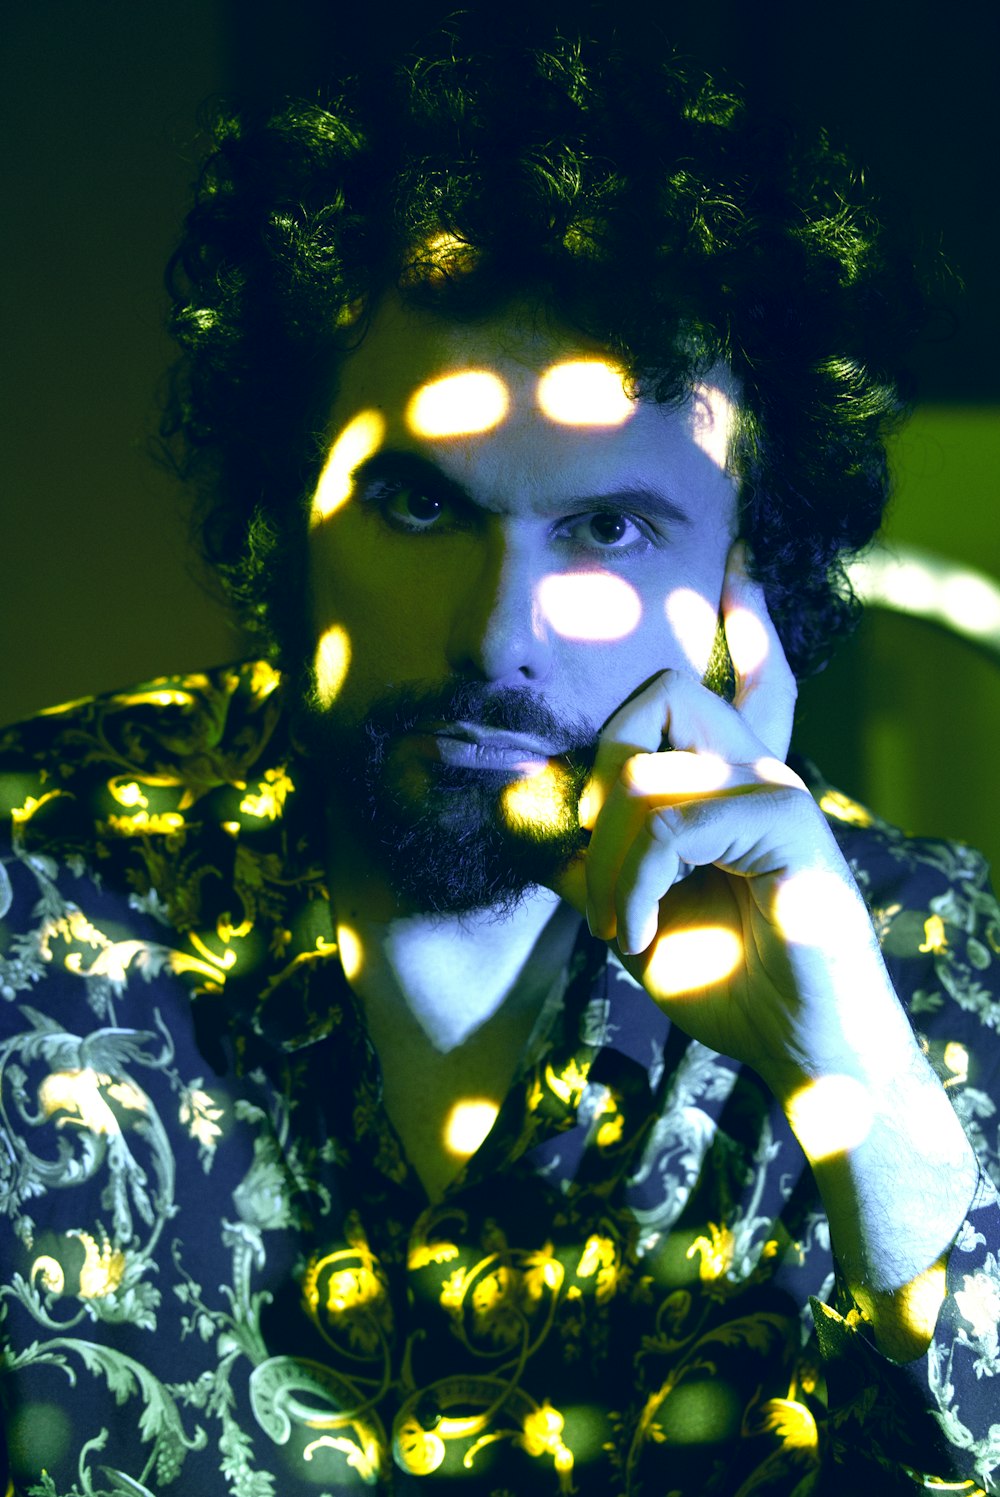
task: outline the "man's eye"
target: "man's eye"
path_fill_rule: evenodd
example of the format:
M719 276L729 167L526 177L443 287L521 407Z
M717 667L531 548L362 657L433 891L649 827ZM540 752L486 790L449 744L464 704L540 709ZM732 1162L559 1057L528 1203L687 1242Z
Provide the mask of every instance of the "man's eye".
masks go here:
M367 502L374 505L388 524L411 535L423 534L438 528L443 517L449 530L460 520L446 499L437 497L415 485L377 484L364 496ZM622 556L645 550L653 539L645 523L626 513L607 510L580 515L564 522L564 534L568 534L573 544L585 550L606 552Z
M443 501L424 492L418 488L403 487L376 491L370 496L378 505L384 516L401 528L416 532L428 529L441 516L446 507Z

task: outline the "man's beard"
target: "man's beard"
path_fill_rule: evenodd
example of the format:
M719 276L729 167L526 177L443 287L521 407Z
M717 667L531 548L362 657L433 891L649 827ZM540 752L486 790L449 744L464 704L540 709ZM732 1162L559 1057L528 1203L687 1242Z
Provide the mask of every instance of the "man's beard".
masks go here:
M300 668L293 733L323 778L325 791L338 821L377 866L402 907L409 911L454 914L492 909L499 919L514 911L537 885L553 888L570 862L587 847L590 833L579 825L579 800L595 763L601 726L579 716L559 717L527 688L492 688L470 682L435 687L412 683L388 689L361 716L320 703L312 663ZM457 722L524 736L557 749L541 775L450 765L404 747L405 736ZM702 684L732 703L736 680L720 620Z
M413 683L387 691L356 721L318 703L314 691L303 692L296 724L296 736L324 777L336 816L379 867L403 909L449 915L491 908L499 919L512 912L537 885L552 887L561 872L586 845L589 836L579 823L578 802L597 753L597 728L586 720L558 718L527 689L488 688L474 682L429 689ZM483 769L443 764L401 742L407 734L432 732L434 726L459 722L524 735L558 749L539 774L524 775L513 769Z

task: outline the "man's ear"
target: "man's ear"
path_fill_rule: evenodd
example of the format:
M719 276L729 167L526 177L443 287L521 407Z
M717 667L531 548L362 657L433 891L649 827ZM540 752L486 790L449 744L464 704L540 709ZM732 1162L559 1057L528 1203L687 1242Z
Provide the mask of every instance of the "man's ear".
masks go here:
M734 668L726 637L721 611L718 616L709 660L702 681L704 685L731 704L734 700L736 685Z

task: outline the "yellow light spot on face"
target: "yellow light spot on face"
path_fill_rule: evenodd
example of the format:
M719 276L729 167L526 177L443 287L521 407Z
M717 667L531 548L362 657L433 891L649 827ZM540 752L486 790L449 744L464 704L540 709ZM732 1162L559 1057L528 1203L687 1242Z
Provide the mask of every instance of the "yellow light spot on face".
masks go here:
M858 1080L845 1075L831 1075L814 1080L794 1094L787 1107L790 1122L807 1156L814 1162L855 1149L864 1141L871 1129L874 1109L868 1091Z
M440 438L479 433L493 429L505 418L509 404L506 386L496 374L486 370L466 370L433 380L419 389L409 402L406 412L406 422L414 434L427 438Z
M726 618L726 637L736 673L744 676L755 671L766 660L769 650L769 643L767 633L760 619L746 608L736 607Z
M710 752L671 751L656 753L642 753L632 756L627 763L626 784L642 794L650 796L701 795L725 786L730 778L730 767L720 755Z
M572 824L572 809L569 799L572 778L563 766L545 762L522 778L506 785L501 798L502 811L512 827L527 830L555 833L568 829Z
M952 1041L946 1045L943 1054L944 1064L953 1075L945 1085L968 1081L969 1053L965 1045L960 1042Z
M641 619L642 607L638 592L623 578L606 572L567 572L549 574L540 581L538 589L538 604L543 617L561 637L583 641L607 641L620 639L632 633Z
M870 923L857 895L836 873L822 869L806 869L792 875L780 885L774 898L773 917L787 941L833 951L852 941L871 936Z
M444 1145L452 1155L464 1159L469 1157L476 1151L491 1129L499 1111L498 1104L485 1099L468 1098L454 1104L447 1117L444 1130Z
M336 928L336 939L339 957L344 974L348 981L352 981L360 972L363 964L362 948L359 937L351 927L339 923Z
M720 469L725 470L728 460L731 440L735 419L735 407L729 397L717 386L700 383L694 387L692 434L693 440L705 455Z
M742 948L739 938L733 931L720 927L704 927L699 929L676 931L660 937L656 942L646 970L646 984L655 997L668 998L695 991L723 980L735 969L741 958Z
M717 612L700 593L689 587L675 588L666 598L665 609L667 620L686 658L700 676L704 674L711 656L717 628Z
M321 706L328 707L337 699L347 673L351 654L349 638L345 629L339 625L332 625L324 631L318 643L315 658L316 693Z
M353 475L356 468L370 457L382 443L386 428L385 418L374 409L362 411L349 422L333 443L317 484L311 504L310 525L316 525L328 518L350 498L353 491Z
M541 376L537 388L536 397L539 408L547 418L558 424L574 426L620 426L634 415L638 405L625 393L622 371L602 359L567 360L552 366Z

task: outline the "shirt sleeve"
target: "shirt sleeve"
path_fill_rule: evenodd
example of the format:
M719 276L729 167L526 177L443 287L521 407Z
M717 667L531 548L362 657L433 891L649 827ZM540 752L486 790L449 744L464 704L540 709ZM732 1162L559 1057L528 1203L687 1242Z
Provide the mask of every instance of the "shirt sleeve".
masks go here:
M998 1101L1000 1097L1000 913L983 857L965 845L929 839L910 839L875 819L862 836L858 828L834 828L869 904L891 976L922 1049L941 1080L978 1156L979 1178L974 1197L948 1257L946 1295L927 1354L901 1365L881 1356L861 1311L842 1290L831 1305L813 1301L818 1340L827 1369L831 1454L846 1472L865 1467L882 1479L881 1490L921 1488L1000 1494L1000 1231Z
M927 1354L912 1362L897 1365L879 1353L864 1315L842 1294L836 1308L813 1299L818 1342L827 1368L830 1456L853 1479L865 1472L900 1475L920 1487L1000 1494L1000 1202L994 1182L982 1170L976 1192L948 1259L946 1295Z

